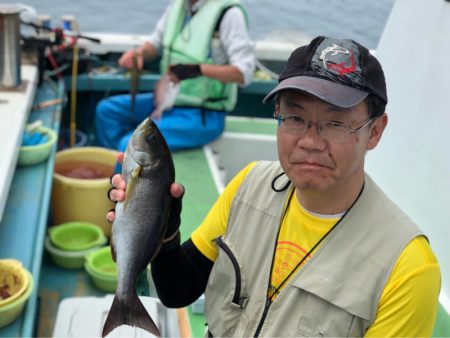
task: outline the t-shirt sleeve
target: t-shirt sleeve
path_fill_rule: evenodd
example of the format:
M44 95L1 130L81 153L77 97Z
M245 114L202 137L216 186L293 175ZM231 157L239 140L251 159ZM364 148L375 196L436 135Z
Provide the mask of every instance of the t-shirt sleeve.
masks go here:
M252 44L248 32L244 14L240 8L236 7L232 7L226 11L221 22L219 31L222 44L228 56L230 64L238 68L244 77L244 87L251 83L254 71L255 71L255 62L256 62L253 45Z
M430 337L434 326L441 283L440 269L436 259L426 239L421 236L414 239L404 250L397 261L396 265L381 296L377 316L375 321L366 333L365 337Z
M158 52L161 56L162 49L163 35L164 35L165 25L169 12L170 8L170 4L165 10L161 17L159 19L153 31L145 40L151 44L153 45L153 46Z

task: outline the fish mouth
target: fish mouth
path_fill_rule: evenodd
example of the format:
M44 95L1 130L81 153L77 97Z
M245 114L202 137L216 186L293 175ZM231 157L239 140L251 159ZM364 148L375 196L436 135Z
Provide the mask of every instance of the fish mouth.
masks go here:
M137 137L132 137L131 139L133 151L131 151L131 155L135 162L142 167L152 167L158 165L159 161L159 149L158 135L155 123L151 119L147 118L147 119L143 121L136 132L138 133Z
M152 133L154 133L155 128L154 127L154 123L150 117L147 117L144 121L142 128L141 128L145 136L147 136Z
M141 146L138 148L145 148L147 147L142 147L142 143L146 144L147 146L151 146L152 144L156 139L157 138L155 126L154 122L149 118L146 118L146 119L141 125L139 128L140 136L138 139Z

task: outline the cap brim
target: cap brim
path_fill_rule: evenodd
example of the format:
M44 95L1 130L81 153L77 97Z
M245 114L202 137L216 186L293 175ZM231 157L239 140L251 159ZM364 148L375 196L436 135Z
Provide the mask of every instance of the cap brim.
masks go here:
M364 91L320 78L304 76L297 76L288 78L282 81L263 99L263 103L267 103L274 98L275 94L281 91L290 89L303 91L317 97L322 100L342 108L349 108L355 106L367 97L369 93Z

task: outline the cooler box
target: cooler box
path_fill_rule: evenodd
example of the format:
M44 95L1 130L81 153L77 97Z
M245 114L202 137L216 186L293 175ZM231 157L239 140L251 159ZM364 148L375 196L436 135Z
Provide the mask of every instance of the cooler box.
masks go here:
M53 333L53 337L101 337L104 323L113 300L114 295L110 294L103 297L85 297L67 298L61 301L59 305L54 329ZM166 308L157 298L140 296L140 299L157 326L160 330L162 337L180 337L176 310ZM107 337L156 337L145 330L124 325L113 330Z

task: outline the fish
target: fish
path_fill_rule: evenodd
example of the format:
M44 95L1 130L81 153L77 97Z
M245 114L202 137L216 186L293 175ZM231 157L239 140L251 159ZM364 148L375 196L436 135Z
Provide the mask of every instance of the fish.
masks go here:
M164 111L172 108L174 104L179 91L179 84L172 81L169 75L165 74L166 75L161 76L160 80L156 83L155 88L154 94L155 110L149 115L153 119L160 119Z
M138 59L138 53L134 51L132 58L132 66L130 70L130 97L131 95L130 110L132 112L134 112L135 106L136 95L137 95L139 88L139 84L141 71L139 66Z
M157 336L160 336L160 331L149 314L145 309L136 292L136 282L139 275L159 252L167 231L169 214L172 203L172 198L170 194L170 186L175 180L175 171L172 157L167 144L157 126L150 118L146 118L135 130L125 151L122 168L122 174L126 182L126 196L124 200L116 204L115 212L116 216L112 226L111 250L113 258L117 262L118 283L113 301L103 328L103 337L121 325L137 326Z

